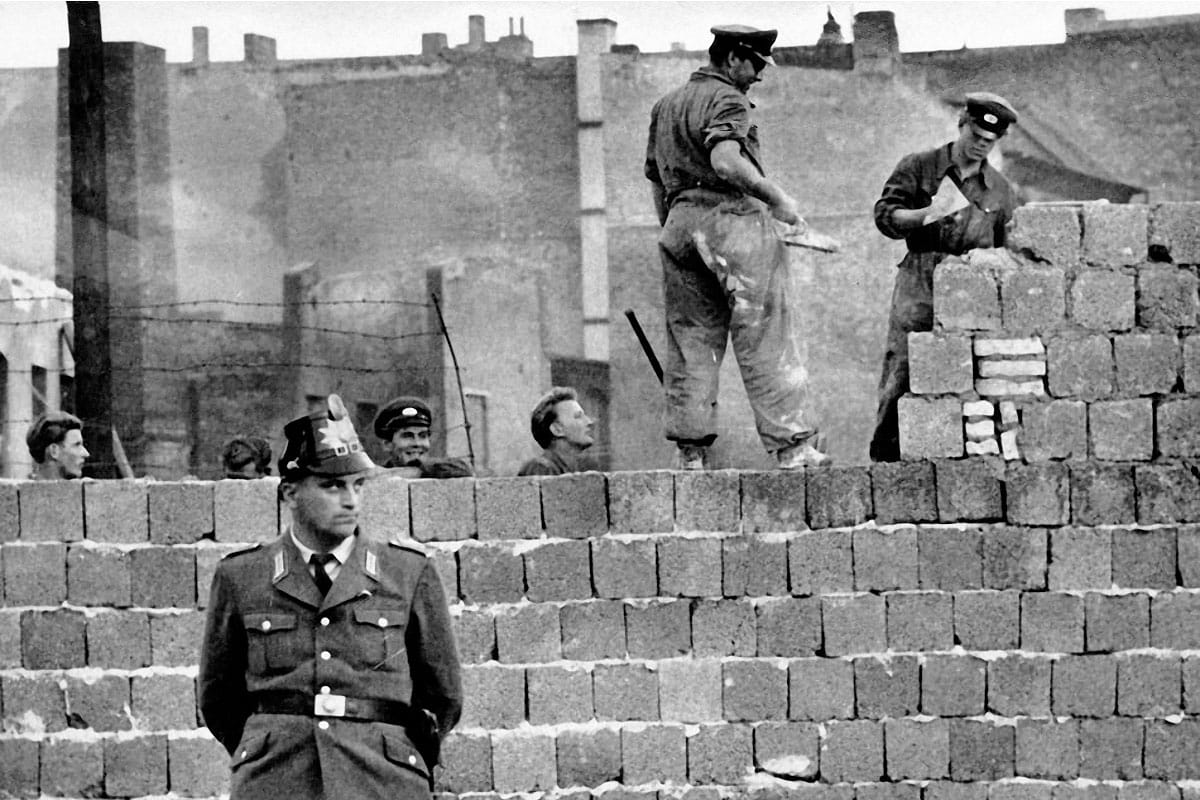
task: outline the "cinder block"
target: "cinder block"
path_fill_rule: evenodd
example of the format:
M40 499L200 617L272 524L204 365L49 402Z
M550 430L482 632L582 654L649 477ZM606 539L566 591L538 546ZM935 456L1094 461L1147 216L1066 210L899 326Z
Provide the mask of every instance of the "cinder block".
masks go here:
M1177 723L1162 721L1146 721L1145 733L1144 771L1147 778L1178 781L1193 779L1200 771L1200 720L1186 719Z
M1047 557L1047 532L1042 529L1006 526L986 528L983 533L983 563L984 587L992 589L1044 589L1046 585Z
M558 732L556 737L558 781L559 786L597 786L609 781L619 781L621 777L621 750L620 731L609 728L597 728L588 730L563 730Z
M1016 758L1015 773L1021 777L1046 780L1071 780L1077 777L1079 769L1078 722L1074 720L1064 720L1017 719L1015 742Z
M22 612L15 609L0 609L0 669L19 668L21 665L20 616Z
M1088 202L1083 205L1083 244L1084 258L1089 264L1104 265L1134 265L1146 259L1148 251L1149 208L1144 205L1097 203Z
M887 619L887 648L894 651L916 651L947 650L954 646L953 623L953 599L950 594L941 592L897 592L886 595Z
M131 604L131 590L128 552L112 547L97 547L74 543L67 552L67 597L73 605L127 607Z
M921 712L937 717L952 717L978 715L985 711L986 662L973 656L947 655L935 654L926 657L921 669Z
M45 542L29 543L20 542L3 545L3 583L6 606L53 606L62 603L67 597L67 548L65 544Z
M691 651L690 602L685 600L663 601L652 600L647 602L625 603L626 640L629 657L649 659L672 658Z
M648 725L644 726L623 726L620 731L620 741L622 760L622 782L627 785L638 785L663 782L686 783L687 777L686 739L683 725Z
M1181 796L1186 797L1187 788L1182 791L1180 786L1169 782L1151 781L1130 781L1121 785L1118 792L1118 800L1180 800Z
M1051 590L1106 589L1112 587L1112 533L1106 529L1080 528L1063 528L1050 531L1050 559L1048 571L1048 585Z
M876 521L880 524L890 524L898 522L934 522L938 520L937 491L933 463L928 461L878 463L871 466L871 480Z
M150 734L136 737L108 739L104 740L105 794L114 797L139 797L145 795L161 795L166 793L168 787L167 772L167 736L163 734Z
M741 472L742 526L745 533L807 530L806 511L806 470L775 470L761 472L747 471Z
M1160 264L1144 264L1138 267L1136 307L1138 327L1169 331L1173 331L1178 328L1195 326L1200 308L1200 300L1197 295L1197 277L1190 271L1174 265Z
M609 529L606 476L598 471L547 477L539 479L544 524L547 535L569 538L584 538L601 535Z
M589 599L592 595L590 553L589 543L585 541L553 541L541 543L524 553L526 584L526 595L531 602Z
M537 603L530 605L499 609L495 615L498 657L502 663L530 663L556 661L561 658L561 632L559 626L559 610L557 606L547 603Z
M5 728L8 734L21 735L55 733L65 730L67 721L63 690L60 686L61 677L50 673L19 673L0 676L0 686L4 700ZM2 741L13 741L6 736Z
M152 482L147 485L149 516L149 535L151 543L163 545L190 544L214 536L213 483L188 481L184 482Z
M894 780L935 780L947 777L949 773L949 723L945 720L918 721L910 719L889 719L884 724L884 729L887 775Z
M1086 648L1088 652L1110 652L1148 647L1150 642L1150 597L1145 594L1108 595L1096 593L1088 593L1085 598L1085 614Z
M475 481L475 496L477 535L480 540L499 539L527 539L540 537L542 532L540 493L536 477L505 477L501 478L480 478Z
M694 605L692 613L692 627L693 653L695 657L730 656L751 657L757 654L756 616L755 603L747 599L735 600L725 599L700 601Z
M559 609L559 623L563 632L563 657L571 661L598 661L602 658L619 658L625 656L625 610L623 604L615 601L592 601L584 603L568 603Z
M1161 249L1164 256L1177 264L1200 264L1200 202L1164 202L1154 207L1151 214L1149 240L1151 247Z
M934 270L933 291L933 306L935 326L948 331L995 330L1001 328L1000 293L993 271L973 267L955 256L942 261Z
M145 731L193 730L199 723L197 711L194 679L186 674L164 674L132 675L127 690L131 698L129 703L135 729Z
M1006 473L1007 518L1010 523L1018 525L1066 525L1070 519L1070 482L1067 465L1055 462L1035 464L1010 464Z
M951 591L969 589L978 589L982 587L982 535L978 529L947 527L921 527L917 531L918 567L918 584L921 589Z
M21 614L21 643L23 666L29 669L67 669L86 666L85 631L86 625L84 613L78 611L61 608L49 611L26 611Z
M816 724L800 722L764 722L754 726L754 748L756 765L763 771L775 776L787 779L810 779L818 775L819 751L819 728Z
M1138 396L1167 394L1173 391L1180 376L1181 352L1179 338L1173 333L1129 333L1114 336L1113 343L1117 374L1117 389L1124 396Z
M130 566L132 602L134 606L161 608L193 608L197 605L196 586L195 549L169 546L150 546L130 550Z
M1180 587L1195 588L1200 587L1200 529L1195 526L1182 526L1176 531L1177 551L1177 560L1179 567L1179 583Z
M915 460L933 458L957 458L962 456L964 451L964 438L961 402L956 397L935 398L906 395L897 400L897 407L900 449L903 460ZM810 476L810 509L812 489Z
M0 544L17 540L20 535L20 518L18 494L19 482L10 480L0 480Z
M739 537L731 537L723 539L721 556L723 568L722 588L724 597L747 597L784 596L788 594L787 555L787 540L779 535L756 535L747 533Z
M884 727L881 722L870 720L854 721L835 721L827 724L821 747L820 772L823 780L831 783L845 781L879 781L884 777L883 736Z
M69 675L63 678L61 684L66 708L70 709L70 722L72 727L87 728L100 732L127 731L131 729L131 721L127 711L131 706L130 677L109 674L99 676L92 680L85 680ZM195 727L194 710L193 718L188 728ZM195 709L194 696L190 708ZM146 726L137 726L143 730L148 730ZM190 684L192 679L185 678Z
M826 656L837 656L877 652L887 649L885 604L882 597L875 595L827 596L821 598L822 619L824 638L824 648Z
M653 721L659 719L659 673L651 669L649 665L638 663L619 663L615 664L596 664L592 672L595 715L597 719L622 721L629 720Z
M724 662L723 667L723 713L726 720L753 722L764 720L782 720L788 718L788 665L782 661L750 659Z
M16 798L36 798L44 795L39 789L39 741L34 739L6 738L0 741L0 784L8 796Z
M1138 522L1144 524L1179 523L1200 520L1200 478L1187 465L1179 463L1159 463L1150 465L1140 464L1134 466L1135 485L1137 490Z
M691 723L722 720L723 716L722 697L723 692L721 662L716 659L669 659L658 663L657 706L653 702L645 708L657 708L663 721Z
M1000 291L1003 327L1006 332L1038 333L1059 329L1064 326L1066 313L1065 290L1065 272L1061 266L1036 266L1029 264L1024 264L1001 274Z
M1015 591L984 591L980 592L959 592L954 595L954 622L956 639L968 650L996 650L1015 649L1019 641L1019 593Z
M1081 464L1073 464L1070 468L1071 490L1071 507L1073 523L1083 525L1129 524L1135 522L1136 494L1133 468L1127 465L1115 465L1090 462Z
M531 725L551 725L568 722L585 722L593 718L592 697L592 676L582 665L568 664L564 666L557 665L529 667L526 672L528 699L528 718Z
M657 548L659 595L666 597L722 597L722 539L709 537L705 538L667 536L658 541ZM681 472L677 477L689 474Z
M950 761L950 775L953 780L998 780L1013 777L1015 762L1015 728L1008 726L996 725L988 721L954 719L949 721Z
M1089 437L1092 456L1096 459L1126 461L1149 461L1154 454L1154 412L1150 397L1120 400L1099 401L1089 404ZM1160 430L1160 448L1163 434Z
M722 725L701 725L698 732L688 738L688 776L691 784L702 785L707 784L736 785L753 766L752 728L747 724Z
M508 729L517 727L525 720L526 706L525 668L494 664L474 665L466 664L462 670L464 704L460 728Z
M1147 717L1161 717L1180 713L1182 709L1182 675L1181 662L1178 655L1167 653L1130 653L1118 655L1115 659L1117 666L1117 713L1122 716Z
M525 583L523 559L509 543L488 543L475 546L464 546L458 551L459 581L460 594L467 604L515 602L523 597Z
M657 548L654 540L605 537L591 541L592 568L596 594L601 597L615 598L652 597L658 595L657 560Z
M757 618L757 639L758 655L764 657L800 657L813 655L822 648L822 597L792 599L773 599L756 602L755 607ZM880 616L882 616L882 601L880 601Z
M860 524L870 518L873 512L869 469L863 467L829 467L809 470L807 477L807 504L809 524L813 529L836 527L849 527Z
M409 481L409 498L413 538L419 541L452 541L476 538L475 478L453 478L449 479L424 479Z
M788 544L789 571L792 595L812 595L831 592L849 592L854 590L854 576L852 556L852 537L850 531L816 531L803 533L790 540Z
M1051 662L1049 658L1028 657L1020 655L1006 655L988 663L987 678L988 709L1001 716L1008 717L1024 716L1033 717L1048 717L1050 712L1051 686Z
M989 784L981 783L958 783L950 781L934 781L927 784L924 793L926 800L985 800L989 793Z
M441 768L436 787L441 791L453 793L482 792L491 790L493 786L491 737L488 732L467 732L455 729L443 739L440 756Z
M104 779L103 744L99 738L89 741L50 737L41 740L40 781L42 795L61 797L81 797L96 796L101 793ZM0 783L16 792L13 796L22 796L22 778L17 774L22 768L10 763L13 758L32 758L33 767L38 767L37 741L10 739L0 746L29 743L33 745L32 754L0 750L4 759L9 762L7 767L0 767ZM223 761L227 756L215 740L210 740L223 754ZM39 796L35 784L33 792L26 796ZM22 766L28 770L29 762Z
M1054 592L1029 592L1021 596L1021 646L1023 650L1039 652L1075 653L1083 652L1084 608L1083 599L1077 596Z
M1182 457L1186 458L1200 456L1200 399L1189 397L1165 400L1157 406L1157 440L1158 450L1163 457Z
M1019 443L1026 460L1032 462L1062 459L1087 459L1087 404L1072 400L1052 400L1044 403L1031 403L1022 407Z
M485 607L477 609L466 608L451 618L459 657L463 663L482 663L497 658L495 628L494 618L490 609Z
M1089 330L1101 332L1130 330L1135 323L1135 279L1133 275L1119 270L1099 269L1084 269L1076 275L1070 290L1070 318L1076 324Z
M1191 334L1183 337L1181 370L1182 374L1184 391L1193 394L1200 392L1200 334Z
M739 473L735 470L711 470L674 472L675 509L675 526L677 530L693 531L737 531L740 520L740 486Z
M84 537L82 481L28 481L18 484L19 515L20 519L20 539L27 541L60 542L78 541Z
M1147 530L1133 528L1113 530L1113 582L1118 586L1127 588L1174 589L1177 581L1176 552L1176 531L1172 529L1153 529Z
M645 534L672 532L674 524L674 480L672 472L664 470L657 471L617 472L608 474L609 512L611 530L615 533Z
M1047 385L1049 393L1056 397L1090 400L1105 398L1113 393L1115 386L1115 371L1111 341L1105 336L1088 335L1084 336L1056 336L1047 342Z
M920 665L916 656L889 655L881 657L876 656L855 658L853 662L855 707L856 717L875 719L884 717L899 718L918 714L920 704Z
M213 494L212 498L214 537L218 542L269 542L275 539L279 534L278 478L270 477L257 480L220 480L212 484Z
M949 522L998 519L1002 517L1001 484L1003 466L984 458L940 459L935 461L937 507L940 521Z
M1099 780L1138 779L1143 776L1142 759L1144 736L1143 729L1144 725L1142 719L1114 717L1108 719L1080 720L1080 777Z
M200 649L205 623L204 614L197 611L156 613L149 615L149 627L152 664L160 666L175 666L184 667L199 664ZM92 620L89 620L88 632L90 649L92 637Z
M1116 661L1108 655L1068 656L1057 658L1052 665L1052 714L1061 717L1086 717L1105 718L1115 714L1116 682Z
M168 739L168 782L175 792L182 794L181 789L196 797L221 795L229 792L229 771L225 764L227 756L221 744L211 737L200 738L184 736Z
M148 615L141 611L117 611L113 610L95 614L86 620L86 642L88 666L106 669L137 669L149 666L153 663L150 628ZM197 664L199 659L192 659L189 664ZM197 640L193 649L199 649Z
M822 722L837 719L852 719L855 714L855 686L854 669L851 661L829 658L802 658L791 661L788 666L787 683L790 699L787 711L788 719Z
M384 474L371 480L363 494L360 505L359 522L360 529L382 538L387 538L394 534L407 539L412 535L410 524L409 479L401 477L394 477Z
M1200 595L1175 592L1162 592L1152 597L1150 611L1151 626L1150 635L1150 647L1173 650L1184 650L1200 648Z
M1043 206L1026 206L1015 208L1013 215L1014 226L1008 238L1008 248L1043 261L1064 265L1076 262L1080 259L1082 232L1078 209L1073 207Z
M914 394L955 394L971 391L974 375L971 336L963 334L944 334L925 331L908 333L910 389Z
M557 785L557 758L554 734L531 730L496 732L492 733L492 768L494 789L499 793L530 792L550 789Z
M84 520L87 539L97 542L114 543L143 543L149 540L149 512L147 483L142 481L118 480L88 481L83 484Z
M1194 657L1184 657L1182 664L1184 713L1195 714L1200 707L1200 658Z
M860 592L914 589L918 583L917 529L905 527L893 529L881 529L861 528L853 532L853 545L855 580L855 589Z

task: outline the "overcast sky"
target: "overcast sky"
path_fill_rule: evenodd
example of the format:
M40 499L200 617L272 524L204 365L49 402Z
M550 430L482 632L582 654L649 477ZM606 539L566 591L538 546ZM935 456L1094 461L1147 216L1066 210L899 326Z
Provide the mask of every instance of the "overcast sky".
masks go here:
M186 1L113 0L101 3L102 30L107 41L137 41L165 48L172 63L191 59L192 26L209 28L211 61L242 60L244 32L275 37L279 59L408 54L419 52L422 32L445 32L452 46L466 41L470 14L483 14L489 42L509 33L509 19L524 19L525 34L534 42L534 56L573 55L576 50L576 20L605 17L618 22L616 40L651 52L668 50L674 41L696 50L708 47L710 25L733 22L780 29L779 45L814 44L829 7L850 41L855 12L884 9L895 11L902 51L916 51L1062 42L1064 9L1093 6L1105 10L1108 19L1200 13L1200 0L1129 0L1090 2L1083 0L906 0L899 2L832 0L828 2L742 2L593 0L525 2L509 0L462 0L369 2L352 0ZM55 0L0 1L0 67L54 66L58 48L67 46L66 3Z

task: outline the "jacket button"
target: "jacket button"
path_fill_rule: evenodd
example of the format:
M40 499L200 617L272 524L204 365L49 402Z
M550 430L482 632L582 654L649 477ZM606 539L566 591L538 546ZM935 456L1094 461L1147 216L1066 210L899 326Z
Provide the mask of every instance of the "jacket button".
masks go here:
M381 627L386 627L388 623L387 617L380 617L378 620L378 625Z
M240 757L245 758L247 755L248 751L244 749L241 752Z
M320 688L320 693L323 694L329 694L331 690L329 686L323 686L321 687Z
M415 756L410 754L408 758L409 763L415 765L416 763L416 758Z
M322 730L328 730L329 726L329 722L322 720L318 723L318 727Z
M331 653L328 651L322 651L320 654L320 658L323 660L329 660L331 657Z
M261 624L261 629L264 631L269 631L271 627L271 623L270 620L264 620Z
M321 626L328 626L330 623L330 619L327 617L322 617L321 619L320 617L320 622Z

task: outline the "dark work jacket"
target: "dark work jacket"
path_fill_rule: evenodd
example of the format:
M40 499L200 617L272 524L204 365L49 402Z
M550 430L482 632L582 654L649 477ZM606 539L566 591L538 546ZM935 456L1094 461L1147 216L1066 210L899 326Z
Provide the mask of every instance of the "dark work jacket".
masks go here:
M388 469L401 470L411 470L416 473L410 477L440 479L466 477L472 477L474 473L469 465L461 459L453 458L421 458L414 464L399 464L394 458L388 460L383 466Z

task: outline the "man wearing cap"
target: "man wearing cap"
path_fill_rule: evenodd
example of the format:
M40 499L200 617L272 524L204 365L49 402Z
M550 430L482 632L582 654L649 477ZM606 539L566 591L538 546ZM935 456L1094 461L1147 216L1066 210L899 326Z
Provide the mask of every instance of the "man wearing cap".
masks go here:
M376 436L383 441L389 457L383 466L413 478L445 478L468 477L474 475L471 468L464 460L451 458L433 458L428 456L431 444L432 411L426 403L415 397L400 397L391 401L380 410L374 419L373 428Z
M27 447L36 465L30 478L37 480L53 480L74 479L82 477L83 466L90 454L83 442L81 420L72 414L57 410L51 410L39 415L29 427L26 437Z
M652 109L644 173L651 183L654 203L660 221L659 254L662 263L667 344L663 378L666 401L666 437L677 445L680 468L703 469L706 452L716 438L719 367L731 335L761 440L783 468L825 464L829 458L813 447L817 431L803 419L805 388L803 365L787 354L759 352L764 343L758 326L741 324L732 314L742 307L732 286L728 291L697 248L695 236L714 214L745 215L748 210L803 229L796 200L763 172L756 126L751 123L748 90L774 61L770 53L778 32L739 25L713 26L708 65L693 72L687 83L662 97ZM767 284L769 264L753 257L751 283Z
M577 391L569 387L554 387L538 401L531 415L531 431L536 442L543 448L542 453L526 462L518 472L518 476L543 475L558 475L588 470L589 466L584 460L584 452L594 444L593 426L594 422L586 413L578 401Z
M270 461L272 454L270 444L264 438L256 436L235 436L225 443L222 452L222 466L225 479L243 480L254 479L269 476L271 472Z
M462 698L460 669L443 585L427 553L408 540L369 535L358 527L359 505L366 480L376 467L363 450L340 397L329 395L328 408L285 425L286 450L279 462L280 496L291 521L275 541L227 556L218 563L212 582L198 678L199 704L206 726L231 755L230 800L266 798L428 799L441 738L460 718Z
M910 332L932 330L933 269L948 255L959 255L973 249L1004 246L1005 227L1019 201L1006 179L986 160L996 143L1017 120L1017 113L1003 97L985 92L968 94L958 121L958 138L933 150L910 154L900 160L873 209L876 226L888 238L906 240L908 252L897 268L881 379L875 431L869 448L872 461L897 461L900 455L896 401L909 390L908 348L907 337Z

